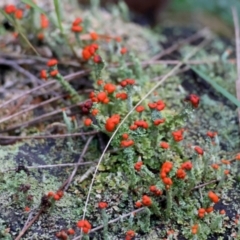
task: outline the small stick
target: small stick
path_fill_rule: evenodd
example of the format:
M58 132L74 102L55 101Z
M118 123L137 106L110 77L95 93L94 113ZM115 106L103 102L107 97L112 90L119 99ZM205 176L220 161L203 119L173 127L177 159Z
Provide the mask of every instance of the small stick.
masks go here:
M81 163L86 152L93 138L93 136L90 136L88 139L80 156L77 164L79 164ZM72 173L68 179L66 185L64 187L64 191L66 191L70 185L70 184L72 181L72 180L76 173L78 168L78 165L77 165L74 167L74 171L73 169Z
M97 131L91 131L89 132L76 133L66 134L61 134L53 135L37 136L27 136L23 137L19 136L0 136L0 139L9 140L15 140L32 139L40 139L57 138L62 138L78 136L85 135L85 136L87 135L91 135L96 134L99 132Z
M154 56L149 60L151 62L155 60L157 60L161 58L166 55L168 55L173 52L180 48L182 46L189 43L197 40L202 37L204 36L202 35L206 32L207 28L204 28L193 35L185 39L178 42L165 50Z
M47 165L31 166L24 166L25 168L30 169L37 169L48 168L63 167L81 166L86 165L90 165L96 163L93 161L89 162L75 163L67 163L59 164ZM16 171L16 168L12 169L10 169L2 171L1 172L1 173L5 172Z
M20 98L32 93L41 89L41 88L48 87L56 82L55 80L51 80L35 88L29 90L20 95L6 101L0 105L0 109L13 102L18 100ZM70 81L70 80L74 79L79 76L82 76L89 73L90 70L81 70L83 71L78 71L78 72L67 75L64 77L66 81Z
M62 109L58 109L49 113L44 114L33 119L23 123L15 125L11 127L0 131L0 133L11 131L22 127L27 127L33 124L35 124L39 122L42 122L44 118L45 121L48 118L58 114L62 112ZM82 104L83 103L79 103L79 104L72 105L68 107L70 109L78 106Z
M36 83L40 84L43 82L31 73L20 66L13 61L4 59L0 59L0 64L1 64L5 65L10 66L23 75L29 78L35 87L38 85Z
M42 207L37 214L28 224L24 226L22 230L21 230L19 234L15 239L16 240L20 240L21 238L25 233L31 226L40 216L42 213L44 209Z

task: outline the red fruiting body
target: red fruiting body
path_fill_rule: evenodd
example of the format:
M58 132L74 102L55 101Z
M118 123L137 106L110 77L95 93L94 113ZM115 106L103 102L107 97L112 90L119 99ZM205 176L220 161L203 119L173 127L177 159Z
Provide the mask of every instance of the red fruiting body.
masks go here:
M137 129L138 127L138 126L134 124L129 127L131 131L132 129L133 131Z
M217 164L212 164L211 166L212 168L217 170L219 167L219 165Z
M176 177L180 179L184 179L186 177L186 173L183 169L179 168L181 169L178 169L176 173Z
M87 126L87 127L92 125L92 120L89 118L88 118L84 120L84 125Z
M58 194L54 194L53 198L54 198L55 201L59 201L61 198Z
M209 207L204 210L208 213L210 213L214 210L212 206Z
M56 194L59 195L60 198L62 198L64 194L64 192L60 190L58 190Z
M56 237L62 240L67 240L68 238L67 233L63 230L61 231L56 233Z
M205 209L204 208L200 208L198 211L198 214L199 218L203 218L205 215Z
M142 203L139 201L138 201L135 203L135 207L138 208L142 207Z
M97 109L93 109L91 113L94 117L95 116L99 113L99 110Z
M153 185L149 187L149 189L151 192L155 192L157 189L155 185Z
M240 160L240 153L238 153L235 157L236 160Z
M157 107L157 103L148 103L149 108L151 109L155 109Z
M50 72L51 77L53 77L57 76L59 72L57 71L59 70L54 70Z
M206 135L211 138L214 138L217 134L217 132L214 132L208 131Z
M126 87L128 85L134 85L135 84L135 80L131 79L124 79L126 80L122 80L120 83L120 84L122 87Z
M126 232L126 236L125 240L133 240L131 239L135 236L135 232L133 230L129 230Z
M88 234L92 227L90 223L86 220L81 220L77 222L77 227L82 229L82 231L86 234Z
M45 70L41 70L40 74L40 78L45 79L47 79L48 75L47 77L47 71Z
M204 153L203 149L201 147L197 146L193 149L197 152L196 153L200 154L198 155L203 155Z
M198 230L198 225L196 224L192 226L192 234L197 234Z
M102 63L102 58L98 55L94 55L93 59L94 63L98 64Z
M169 144L166 142L161 142L160 145L160 147L164 149L168 149L169 148Z
M140 112L144 111L144 107L142 105L138 105L140 106L137 106L135 110L140 113Z
M120 51L120 52L122 55L126 54L128 50L126 49L128 48L122 47Z
M152 205L152 201L151 198L146 195L145 195L143 196L142 197L142 204L145 206L151 206Z
M116 86L114 84L110 83L106 83L104 86L104 90L108 92L110 94L111 94L116 90Z
M58 61L55 59L51 59L47 62L47 66L52 67L58 64Z
M21 9L17 9L15 12L15 18L18 19L22 19L23 15L23 11Z
M197 95L193 94L190 94L189 96L185 98L185 102L186 101L192 102L191 103L194 108L197 108L199 104L200 100L200 99Z
M172 135L175 141L178 142L183 140L183 131L181 130L176 131L172 132Z
M143 164L143 163L144 162L140 161L136 163L135 162L134 167L136 171L140 171Z
M99 92L97 95L97 97L98 101L104 103L105 99L107 99L107 94L104 92Z
M125 134L122 134L122 139L126 140L127 138L128 140L129 135L127 133L123 133Z
M44 29L48 27L49 26L49 22L47 17L43 14L41 14L40 17L40 21L41 23L40 24L42 29Z
M117 37L115 38L116 42L121 42L122 41L121 37Z
M103 84L105 82L101 79L99 79L98 78L97 83L99 86Z
M126 100L128 97L127 93L123 92L122 93L118 93L116 94L116 98L119 98L123 100Z
M158 102L157 100L157 104L156 108L158 111L162 111L165 107L165 103L163 101L159 100Z
M83 28L81 27L83 26L73 25L72 24L71 31L77 33L82 32Z
M169 185L169 186L173 184L172 180L170 178L166 177L162 179L162 180L165 185Z
M27 205L24 209L25 212L29 212L30 210L30 209Z
M49 191L51 192L48 192L47 196L48 198L53 197L55 193L53 191Z
M82 24L82 19L81 18L77 18L73 21L72 25L74 25L75 26L80 24L81 22Z
M115 129L117 125L118 123L119 125L120 120L120 116L118 114L114 114L116 115L113 115L106 120L105 129L109 132L113 132Z
M71 228L67 230L68 235L74 235L75 233L74 229Z
M130 140L125 140L121 141L121 147L129 147L133 145L134 145L134 141L129 139Z
M81 105L80 106L83 114L88 114L89 113L91 108L92 108L93 102L93 97L92 100L88 100Z
M138 120L134 122L134 125L138 126L136 127L141 127L145 129L149 128L148 127L148 123L146 121L142 120Z
M210 191L209 190L208 196L212 202L217 203L219 200L219 198L214 192Z
M182 169L187 170L191 170L193 166L191 161L186 161L188 162L183 163L181 166Z
M94 40L94 41L98 39L98 34L95 32L91 32L90 35L92 40Z
M107 208L108 204L105 202L100 202L99 201L98 206L100 209L104 209Z
M154 120L154 125L157 126L165 122L165 119L158 119Z
M5 13L10 14L15 13L16 9L15 5L7 5L7 7L6 5L4 9Z

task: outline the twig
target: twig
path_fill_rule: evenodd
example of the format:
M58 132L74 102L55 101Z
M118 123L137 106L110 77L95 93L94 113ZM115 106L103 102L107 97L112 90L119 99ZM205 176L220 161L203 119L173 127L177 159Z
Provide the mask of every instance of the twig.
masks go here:
M22 230L21 230L19 234L15 239L16 240L20 240L21 238L25 233L31 226L40 216L44 210L42 207L37 214L29 223L30 224L25 225Z
M143 208L140 208L129 213L125 214L122 215L114 219L109 221L107 224L111 224L119 221L120 220L125 218L133 214L134 214L138 213L144 210L145 208L146 207L141 207ZM91 229L90 233L94 232L103 228L104 226L105 225L101 225L97 227L96 227L92 229ZM81 236L79 236L75 238L72 240L77 240L81 238Z
M36 208L32 209L28 216L27 221L25 223L23 228L25 228L28 224L33 214L33 212L35 209Z
M149 61L142 62L143 67L145 65L149 65L149 64L151 65L160 64L173 65L180 64L178 63L182 61L176 60L156 60L154 61L149 62ZM208 64L219 62L219 59L204 59L202 60L198 60L186 61L185 63L189 65L193 65ZM230 62L228 63L233 63L232 59L228 61Z
M19 72L30 79L34 86L36 87L38 85L35 83L41 84L42 82L42 81L28 71L27 71L23 68L21 67L13 61L4 59L0 59L0 64L10 66L15 69L15 70Z
M204 36L204 34L207 30L207 28L205 28L203 29L191 36L185 39L178 42L170 47L166 49L162 52L152 57L149 61L150 62L157 60L161 58L166 55L168 55L173 52L180 48L180 47L189 43L195 41Z
M48 168L63 167L81 166L86 165L90 165L96 163L93 161L89 162L75 163L67 163L59 164L47 165L31 166L24 166L25 168L30 169L39 169ZM16 171L16 168L12 168L14 169L9 169L1 171L1 173L6 172Z
M217 180L210 180L212 181L202 184L199 185L194 187L195 188L190 189L192 190L190 191L198 189L213 183L217 182Z
M57 138L62 138L78 136L87 135L93 135L98 133L98 131L90 131L88 132L77 133L65 134L50 135L36 136L27 136L23 137L19 136L0 136L0 139L9 140L16 140L33 139L40 139Z
M93 136L90 136L87 141L84 147L84 149L83 149L78 161L77 165L75 166L73 171L72 172L72 173L68 179L66 184L64 188L64 191L66 191L70 185L70 184L72 181L72 180L76 173L78 168L78 164L80 164L81 163L86 152L93 138Z
M41 88L48 87L53 84L57 82L53 80L52 80L42 84L42 85L35 88L29 90L20 95L6 101L0 105L0 109L15 101L16 101L20 98L32 93L36 91L39 91ZM66 81L69 81L76 78L77 77L85 75L89 73L89 70L83 70L81 71L67 75L64 77Z
M235 33L236 49L237 67L237 73L236 88L236 92L237 98L240 102L240 32L239 23L238 14L236 8L237 7L232 7L232 12L234 23ZM240 123L240 109L238 109L238 115L239 125Z
M44 120L48 119L48 118L61 113L62 111L62 109L58 109L49 113L44 114L33 119L23 123L15 125L11 127L0 131L0 133L11 131L15 130L22 127L27 127L33 124L35 124L39 122L42 122ZM78 106L82 104L83 103L79 103L79 104L72 105L67 108L70 109Z
M42 102L37 105L35 105L23 110L11 115L4 118L0 120L0 123L2 123L18 116L22 114L30 111L37 108L53 102L58 100L62 98L63 96L64 98L64 95L60 95L60 96L55 97L48 100ZM83 93L93 91L90 89L88 90L84 90L77 93Z

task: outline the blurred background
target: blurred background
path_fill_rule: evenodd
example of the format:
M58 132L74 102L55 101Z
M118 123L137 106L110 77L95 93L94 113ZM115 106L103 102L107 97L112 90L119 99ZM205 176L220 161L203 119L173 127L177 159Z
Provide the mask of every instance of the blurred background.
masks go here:
M187 27L191 27L195 28L198 27L207 26L216 33L224 36L229 37L233 36L233 23L231 9L234 6L240 14L240 0L124 0L124 1L131 11L131 19L143 25L149 25L154 26L158 25L166 27L177 26ZM101 6L108 8L113 4L120 4L120 0L101 0ZM79 0L80 3L86 6L90 2L95 3L99 0Z

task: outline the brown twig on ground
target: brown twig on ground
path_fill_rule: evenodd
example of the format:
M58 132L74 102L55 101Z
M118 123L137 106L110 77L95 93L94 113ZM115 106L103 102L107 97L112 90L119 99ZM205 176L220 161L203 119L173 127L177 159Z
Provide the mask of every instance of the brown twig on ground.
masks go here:
M58 109L49 113L44 114L33 119L23 123L15 125L11 127L0 131L0 133L11 131L15 130L22 127L27 127L29 126L37 123L42 122L42 121L54 116L55 115L62 113L62 109ZM80 106L83 103L79 103L79 104L72 105L66 108L67 109L69 109Z
M238 101L240 101L240 31L238 15L236 7L232 7L232 12L234 23L235 33L236 49L237 67L237 72L236 89L236 93ZM238 115L239 125L240 123L240 109L238 109Z
M67 163L59 164L47 165L31 166L23 166L27 169L40 169L47 168L64 167L73 167L77 166L90 165L95 163L95 161L91 161L91 162L73 163ZM16 168L12 168L14 169L9 169L1 171L1 173L6 172L16 171Z
M158 64L175 65L179 63L180 62L182 61L179 60L155 60L157 61L147 62L149 61L142 62L142 64L143 66L147 64L147 65L151 64L152 65ZM203 60L198 60L186 61L185 63L189 65L195 65L206 64L210 64L214 63L219 62L219 59L201 59ZM236 59L229 59L228 62L234 64L234 60Z
M25 233L31 226L40 216L44 210L45 209L41 208L34 218L26 225L24 226L22 230L21 230L19 234L15 239L16 240L20 240L21 238Z
M50 135L38 136L27 136L23 137L19 136L0 136L0 139L7 140L15 140L32 139L40 139L57 138L61 138L72 137L84 135L86 136L87 135L93 135L98 133L98 131L90 131L88 132L77 133L65 134Z
M195 186L195 187L191 189L191 191L201 188L210 184L217 182L217 180L210 180L212 181L202 184L201 184L197 186Z
M56 101L62 98L63 96L64 98L64 95L60 95L42 102L37 105L34 105L30 107L16 113L8 116L0 120L0 123L2 123L18 116L22 114L30 111L39 107L41 107L45 105ZM86 93L92 91L92 89L87 89L89 90L84 90L77 93Z
M18 72L30 79L30 80L35 87L37 86L37 85L42 83L42 81L28 71L23 68L20 66L14 61L4 59L0 59L0 64L2 65L6 65L11 67L17 71Z
M77 163L78 164L80 164L81 163L86 152L93 138L93 136L90 136L87 141L84 147ZM69 178L68 178L66 183L63 188L65 192L67 190L70 185L70 184L76 173L78 168L78 165L76 165L73 170Z
M202 37L203 37L207 30L207 28L203 28L203 29L199 31L191 36L185 39L180 41L168 48L156 55L152 57L149 61L150 62L157 60L161 58L166 55L168 55L173 52L175 51L184 45L188 44L201 38Z
M6 101L0 105L0 109L15 101L16 101L20 98L32 93L38 91L42 88L48 87L53 84L57 82L53 80L51 80L35 88L29 90L20 95ZM83 76L89 73L90 70L82 70L75 73L70 74L65 76L64 78L66 81L70 81L76 78L76 77Z

